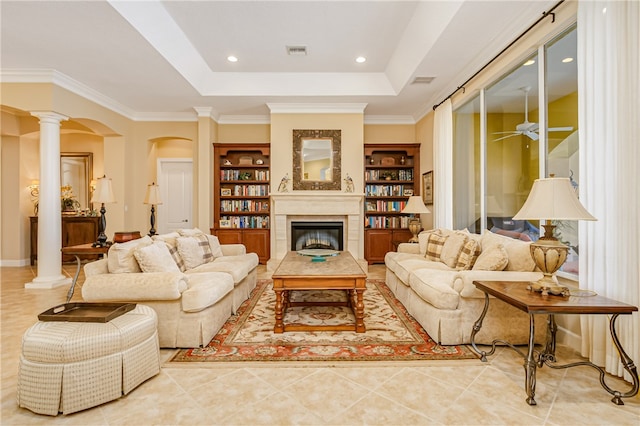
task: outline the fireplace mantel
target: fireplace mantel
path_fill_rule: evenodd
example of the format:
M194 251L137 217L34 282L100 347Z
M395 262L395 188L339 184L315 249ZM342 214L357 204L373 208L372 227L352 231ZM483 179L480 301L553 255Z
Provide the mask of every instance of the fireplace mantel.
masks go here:
M275 267L290 249L290 222L304 220L311 221L342 220L344 224L345 248L352 254L354 258L359 260L364 258L364 229L363 208L364 194L317 191L295 191L297 192L271 194L271 210L272 214L271 231L271 259L267 265Z

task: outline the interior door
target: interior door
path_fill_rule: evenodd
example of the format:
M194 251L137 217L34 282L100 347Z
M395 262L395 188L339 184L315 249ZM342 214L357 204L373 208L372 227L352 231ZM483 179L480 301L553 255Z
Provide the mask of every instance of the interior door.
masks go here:
M193 222L192 212L193 206L193 164L191 159L158 159L158 181L160 188L160 193L163 203L157 206L157 233L166 233L185 228L193 228Z

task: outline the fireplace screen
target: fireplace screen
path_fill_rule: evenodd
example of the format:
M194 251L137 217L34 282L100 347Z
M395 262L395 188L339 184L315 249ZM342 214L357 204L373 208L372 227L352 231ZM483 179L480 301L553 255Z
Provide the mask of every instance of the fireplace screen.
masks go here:
M291 250L295 251L305 249L324 249L343 250L343 222L291 222Z

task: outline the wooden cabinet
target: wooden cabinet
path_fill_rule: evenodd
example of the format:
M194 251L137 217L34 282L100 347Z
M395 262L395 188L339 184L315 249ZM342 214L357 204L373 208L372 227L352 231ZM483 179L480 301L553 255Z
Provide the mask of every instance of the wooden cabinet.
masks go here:
M420 144L364 144L365 196L365 258L369 264L384 262L384 257L387 252L394 250L397 245L402 242L407 242L412 235L408 230L410 216L401 213L410 195L420 194L420 169L419 165L420 149Z
M222 244L237 243L245 244L248 252L257 253L261 263L265 264L270 259L270 205L269 198L270 176L270 144L238 144L216 143L214 147L214 225L210 232L217 236Z
M62 221L61 225L62 247L66 247L70 246L95 242L97 240L99 216L66 216L62 215ZM30 233L31 251L30 262L32 266L37 258L38 217L30 217ZM62 262L75 262L75 255L62 255ZM98 255L89 255L85 256L80 256L81 259L92 260L98 259Z

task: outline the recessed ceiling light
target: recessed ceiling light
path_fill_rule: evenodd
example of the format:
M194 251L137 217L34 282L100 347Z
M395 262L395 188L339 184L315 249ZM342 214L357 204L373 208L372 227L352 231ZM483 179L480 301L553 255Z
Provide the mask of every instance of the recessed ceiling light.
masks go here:
M362 56L360 56L355 59L355 61L358 63L364 63L366 60L366 58Z
M562 62L565 63L569 63L573 61L574 59L572 57L569 57L562 59Z
M232 55L230 56L228 56L227 59L229 62L237 62L238 60L238 58Z
M531 65L535 63L535 60L532 59L527 61L522 65L527 66Z

